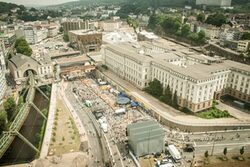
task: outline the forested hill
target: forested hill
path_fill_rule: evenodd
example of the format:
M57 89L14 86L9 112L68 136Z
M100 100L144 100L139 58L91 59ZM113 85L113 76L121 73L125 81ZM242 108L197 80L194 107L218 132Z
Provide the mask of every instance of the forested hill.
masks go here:
M0 2L0 13L3 13L1 14L6 13L10 13L12 9L18 8L22 11L26 10L24 9L26 8L22 5L13 4L13 3Z

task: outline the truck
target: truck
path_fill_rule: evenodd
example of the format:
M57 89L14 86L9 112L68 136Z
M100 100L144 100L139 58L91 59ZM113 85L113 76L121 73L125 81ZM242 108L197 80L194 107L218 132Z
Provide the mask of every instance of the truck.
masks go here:
M126 113L126 109L125 108L122 108L115 110L115 112L116 115L125 114Z
M181 159L181 155L177 148L173 145L169 145L168 148L168 150L172 157L176 162L179 162Z

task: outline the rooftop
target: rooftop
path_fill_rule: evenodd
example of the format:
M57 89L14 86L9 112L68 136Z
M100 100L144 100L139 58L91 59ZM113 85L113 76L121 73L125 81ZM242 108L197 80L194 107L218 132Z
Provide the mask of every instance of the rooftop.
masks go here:
M84 35L97 34L101 34L101 32L90 30L72 30L74 31L69 31L69 32L74 34L77 35Z
M250 66L245 64L240 63L228 60L219 60L216 58L207 56L189 49L189 48L164 40L166 41L162 43L158 42L160 41L151 43L152 42L128 43L122 43L118 44L108 45L107 48L124 55L132 59L141 63L146 62L150 62L161 68L175 72L179 73L181 75L190 77L196 80L205 80L214 77L214 73L231 70L238 70L248 72L250 72Z

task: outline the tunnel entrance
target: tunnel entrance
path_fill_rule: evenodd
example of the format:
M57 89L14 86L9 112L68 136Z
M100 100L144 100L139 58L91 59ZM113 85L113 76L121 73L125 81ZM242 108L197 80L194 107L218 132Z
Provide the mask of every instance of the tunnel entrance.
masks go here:
M37 72L36 71L32 69L29 69L25 71L23 76L26 77L28 77L29 70L30 71L35 75L37 75Z

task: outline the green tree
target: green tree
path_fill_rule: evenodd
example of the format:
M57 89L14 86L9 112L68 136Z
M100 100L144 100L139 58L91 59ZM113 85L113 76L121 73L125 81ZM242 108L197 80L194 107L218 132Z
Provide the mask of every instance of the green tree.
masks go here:
M18 39L17 39L15 44L15 48L18 54L19 53L24 54L24 55L31 56L32 54L32 50L26 40L22 38Z
M245 147L243 146L240 150L240 155L242 156L243 155L245 151Z
M187 37L189 35L190 31L190 26L186 24L182 26L181 30L181 34L183 37Z
M204 154L205 158L208 158L209 154L207 150L206 150Z
M241 38L241 40L250 40L250 32L244 32Z
M201 14L198 14L196 18L198 20L196 21L204 22L205 20L205 14L203 13L199 13Z
M69 42L69 38L68 34L64 34L63 37L63 39L65 42Z
M2 110L1 112L0 110L0 136L4 130L5 131L7 128L7 116L6 111Z
M223 151L224 156L226 157L227 153L227 147L225 147Z
M198 40L197 38L198 42L204 43L205 41L205 32L202 30L198 32Z
M163 87L159 80L155 79L153 81L149 82L149 86L145 88L145 91L154 96L155 97L160 98L160 96L162 96L163 91Z
M62 33L63 33L63 30L64 32L62 25L59 29L59 32Z
M9 121L10 121L12 117L15 112L16 108L17 107L13 97L9 97L4 103L4 108L7 113L7 117Z
M224 14L220 13L215 13L217 14L209 15L207 19L206 18L206 23L211 24L215 26L218 26L219 27L226 23L226 16Z
M177 91L175 91L175 94L174 92L172 103L174 104L172 104L174 108L177 108L178 106L178 102Z

